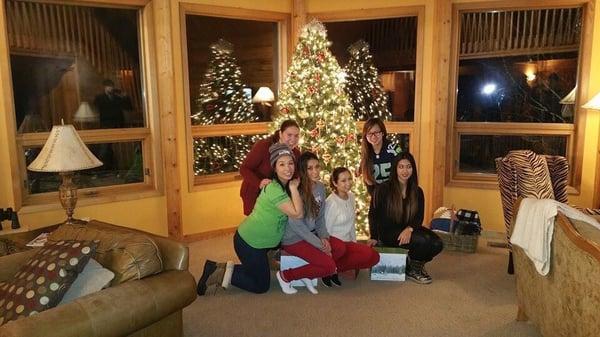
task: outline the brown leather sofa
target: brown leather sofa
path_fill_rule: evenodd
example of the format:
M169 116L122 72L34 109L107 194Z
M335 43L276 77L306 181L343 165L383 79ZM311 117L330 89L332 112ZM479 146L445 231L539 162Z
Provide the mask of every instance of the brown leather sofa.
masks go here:
M537 326L544 337L585 337L600 336L600 324L597 317L600 306L600 286L598 282L600 278L600 230L584 222L569 219L559 213L555 221L551 250L550 270L548 275L542 276L536 270L532 262L521 248L513 245L514 261L518 307L517 320L529 320ZM515 205L516 211L520 203L520 198Z
M33 336L60 337L81 336L92 337L101 336L105 337L114 336L182 336L182 309L194 301L196 297L194 277L188 272L188 247L184 244L165 238L92 220L86 226L94 230L95 235L104 237L110 244L119 249L114 249L111 256L98 257L98 261L105 266L122 250L116 246L120 238L126 236L135 239L140 237L149 238L155 243L160 252L160 270L152 275L119 283L96 293L82 297L70 303L58 306L29 317L9 322L0 327L0 337L24 337ZM0 281L10 279L27 259L35 253L35 249L0 258Z

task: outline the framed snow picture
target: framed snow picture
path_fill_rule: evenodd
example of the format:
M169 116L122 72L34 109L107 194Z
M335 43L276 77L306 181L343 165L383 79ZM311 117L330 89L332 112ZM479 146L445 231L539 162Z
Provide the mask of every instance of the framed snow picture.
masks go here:
M373 247L380 253L380 259L379 263L371 268L371 280L384 281L405 281L405 274L408 250L397 247Z

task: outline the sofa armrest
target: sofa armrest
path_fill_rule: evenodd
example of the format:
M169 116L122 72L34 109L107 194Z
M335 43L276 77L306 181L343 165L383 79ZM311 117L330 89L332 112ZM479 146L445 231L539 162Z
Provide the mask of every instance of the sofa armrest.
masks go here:
M108 337L125 336L152 324L174 312L182 309L194 301L196 297L194 277L187 271L168 271L139 280L127 282L78 299L73 302L56 307L27 318L9 322L0 328L0 337L25 337L29 336L68 337L84 336L91 337Z
M0 260L0 282L5 281L11 279L20 268L22 266L26 263L28 259L34 255L39 249L33 249L1 257Z

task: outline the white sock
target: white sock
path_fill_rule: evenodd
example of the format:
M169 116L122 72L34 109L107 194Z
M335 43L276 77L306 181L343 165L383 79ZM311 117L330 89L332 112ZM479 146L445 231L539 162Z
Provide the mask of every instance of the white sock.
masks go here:
M277 271L276 276L282 290L285 294L293 294L297 293L297 290L291 286L291 282L286 282L283 278L280 271Z
M312 280L307 278L306 278L301 279L301 280L309 291L313 294L318 294L318 292L316 288L314 286Z
M226 268L221 286L226 289L227 289L230 284L231 284L231 280L234 269L234 262L232 261L227 261L226 266Z

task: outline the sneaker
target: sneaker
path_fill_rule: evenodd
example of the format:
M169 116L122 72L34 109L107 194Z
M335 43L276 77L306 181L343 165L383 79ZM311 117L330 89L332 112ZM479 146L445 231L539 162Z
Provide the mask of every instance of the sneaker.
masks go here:
M423 274L422 271L411 268L406 271L406 277L411 280L419 284L429 284L432 282L432 278L428 275Z
M338 274L334 274L330 276L331 282L334 284L332 285L338 286L338 287L342 285L342 284L338 277Z
M332 287L332 282L331 277L327 276L322 278L321 279L321 280L324 286L330 288Z
M302 282L311 293L316 295L318 292L316 288L314 286L312 280L307 278L305 278L301 279Z
M224 276L226 269L226 263L217 263L211 260L207 260L204 265L203 272L198 282L197 288L197 292L199 296L203 296L208 292L214 294L218 287L222 285Z
M283 278L280 271L277 271L276 276L282 290L285 294L293 294L297 293L297 290L291 286L291 282L286 282Z

